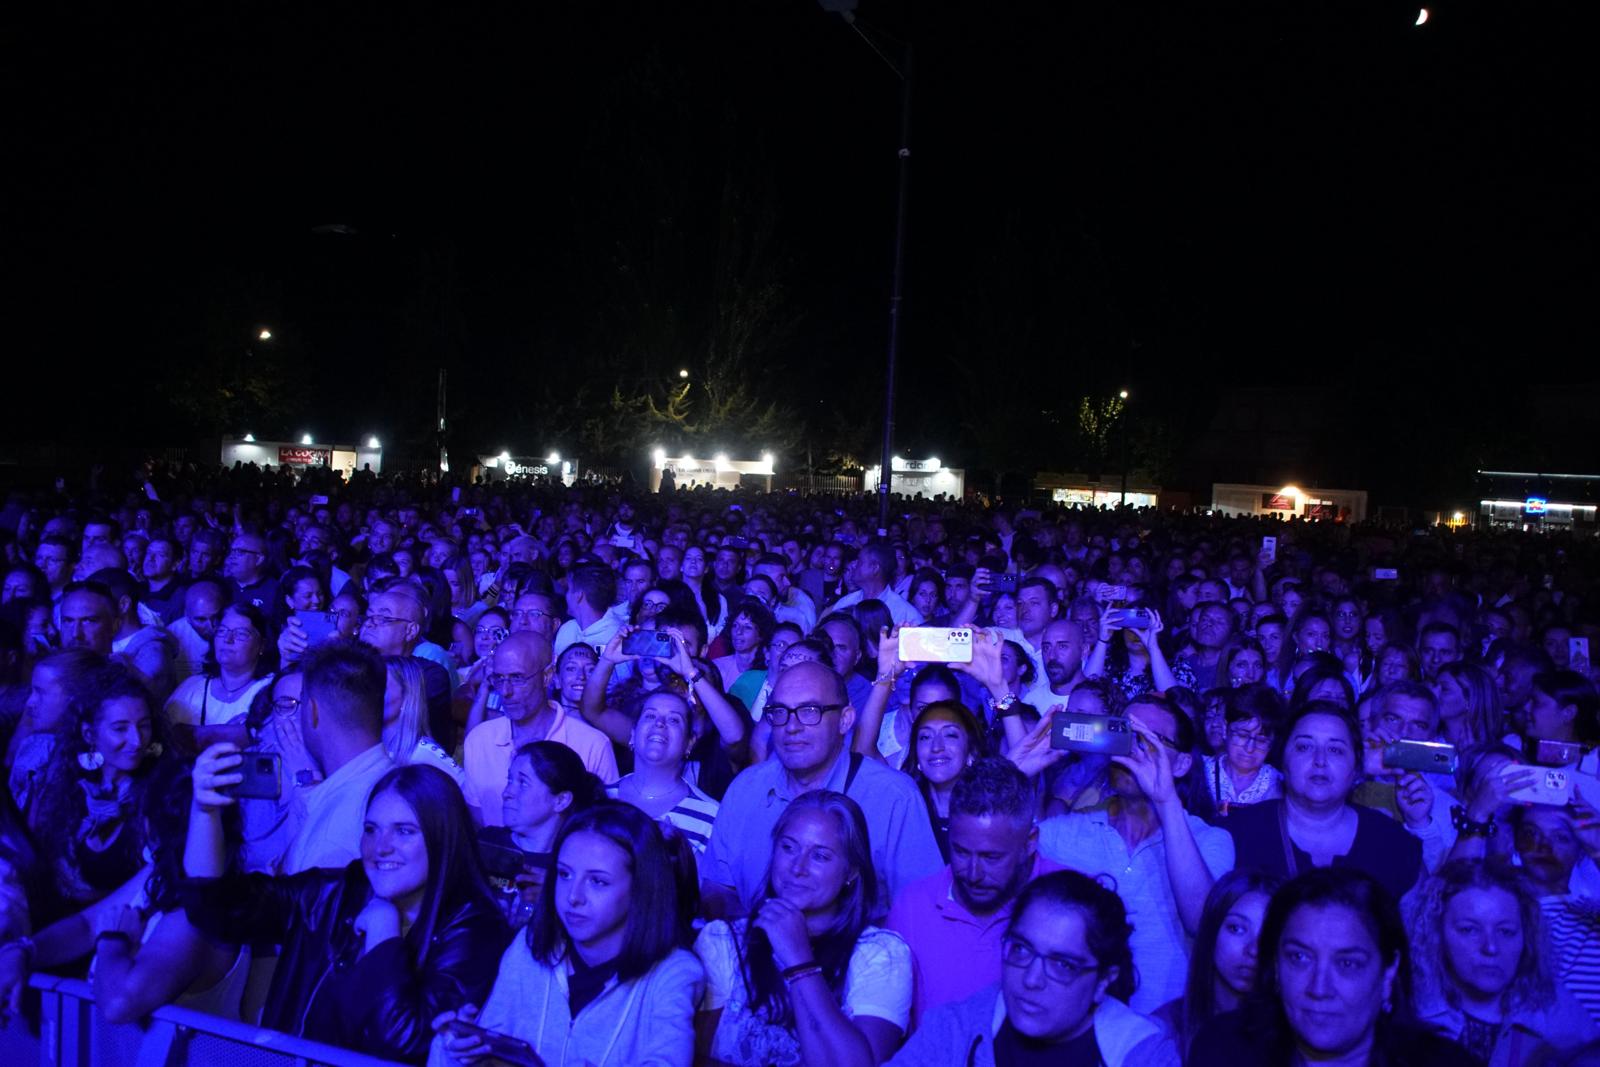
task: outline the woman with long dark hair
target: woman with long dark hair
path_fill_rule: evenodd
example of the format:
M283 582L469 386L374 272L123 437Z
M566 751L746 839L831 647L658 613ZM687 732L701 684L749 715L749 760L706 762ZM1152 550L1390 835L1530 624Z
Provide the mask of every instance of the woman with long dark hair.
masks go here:
M925 801L930 822L943 859L949 863L949 804L956 780L973 761L988 754L984 729L975 715L957 700L939 700L925 706L912 723L907 756L903 769L917 783Z
M867 916L878 891L864 815L854 801L840 793L817 789L793 799L775 824L764 894L749 919L732 924L719 920L706 925L694 947L706 968L707 990L696 1025L700 1058L741 1067L777 1064L811 1067L869 1067L888 1058L909 1026L912 995L912 963L909 947L897 934L868 925Z
M1191 1048L1188 1063L1247 1067L1307 1063L1457 1067L1472 1060L1464 1048L1415 1022L1409 938L1395 902L1375 879L1351 867L1316 868L1284 884L1273 896L1261 929L1257 978L1251 1001L1244 1008L1217 1016L1202 1027Z
M1167 1003L1156 1014L1177 1034L1181 1051L1186 1051L1201 1027L1214 1016L1240 1007L1253 991L1258 967L1258 944L1262 923L1272 894L1281 883L1276 877L1255 871L1233 870L1217 880L1207 898L1191 953L1185 996Z
M236 769L244 757L230 744L209 747L196 763L182 898L191 922L209 935L283 944L262 1014L263 1026L377 1056L421 1063L432 1037L431 1020L445 1009L482 997L494 982L495 962L507 939L508 929L487 885L474 845L472 824L458 786L440 770L422 763L396 768L379 779L368 800L359 860L342 869L312 869L293 876L230 876L225 861L220 813L235 801L225 790L243 780Z
M489 878L513 927L521 927L531 916L555 861L554 843L566 821L604 798L604 790L598 778L586 770L577 754L562 743L547 740L527 743L513 755L502 797L504 825L480 828L477 838Z
M693 1015L703 987L703 970L694 955L682 949L677 883L661 831L646 815L626 803L603 802L566 822L555 844L556 866L544 887L541 904L523 936L516 937L499 960L498 976L481 1011L472 997L433 1020L437 1034L428 1061L436 1067L475 1060L491 1051L482 1031L526 1045L525 1062L592 1064L596 1067L689 1067L694 1055Z

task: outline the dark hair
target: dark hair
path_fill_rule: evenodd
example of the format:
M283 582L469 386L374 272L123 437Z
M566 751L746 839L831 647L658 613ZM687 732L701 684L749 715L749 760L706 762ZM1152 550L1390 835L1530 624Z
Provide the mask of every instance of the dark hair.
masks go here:
M1264 920L1258 948L1258 969L1253 999L1264 1024L1262 1035L1272 1049L1271 1062L1290 1062L1296 1038L1281 1003L1277 962L1278 949L1287 923L1300 908L1341 906L1353 912L1376 944L1382 966L1395 966L1396 974L1389 1000L1390 1011L1378 1015L1374 1062L1391 1062L1379 1053L1389 1042L1389 1028L1412 1021L1412 979L1408 935L1396 904L1376 878L1353 867L1316 867L1285 883L1274 893Z
M910 730L910 743L902 771L920 782L924 777L918 762L916 739L917 733L928 716L935 713L953 715L966 734L969 756L974 758L987 755L987 736L983 725L977 717L958 700L941 700L929 704L915 717ZM938 664L923 669L929 670Z
M1231 723L1257 719L1270 732L1276 733L1284 714L1285 707L1283 697L1264 682L1226 690L1226 702L1225 721Z
M1024 686L1030 686L1037 680L1037 672L1031 656L1026 649L1016 641L1007 639L1004 644L1012 649L1019 663L1018 681ZM1081 684L1086 684L1088 680Z
M190 766L178 760L163 760L157 764L144 793L141 815L145 821L152 859L146 894L152 911L170 911L179 907L178 886L184 878L183 863L193 788ZM243 838L240 808L234 803L222 809L225 877L238 873Z
M387 675L381 656L368 646L352 640L339 639L324 642L311 650L299 663L303 679L303 699L315 701L319 714L331 717L343 730L353 728L381 734Z
M623 945L615 963L619 980L628 981L642 976L678 947L680 937L676 883L662 834L653 820L632 805L608 799L565 821L551 849L559 865L563 846L575 833L588 832L607 839L625 854L631 877L630 896ZM560 923L556 907L557 873L544 882L539 907L527 928L527 943L534 958L547 966L558 966L570 948L569 936Z
M118 614L118 608L117 597L105 583L97 580L82 580L67 583L63 589L61 600L63 602L67 596L76 593L86 593L100 598L107 604L113 617Z
M1079 911L1083 919L1085 942L1103 977L1114 966L1118 973L1107 985L1107 994L1126 1003L1139 985L1129 942L1132 931L1123 902L1117 894L1086 874L1071 870L1058 870L1039 876L1026 885L1013 905L1007 928L1009 934L1032 905L1042 902Z
M1034 787L1029 778L1009 759L985 756L978 758L958 776L954 783L949 804L949 814L952 819L958 815L978 817L1003 817L1028 826L1033 825L1037 803Z
M572 802L564 814L564 819L593 806L606 798L605 787L595 775L587 770L575 752L566 745L555 741L543 740L526 744L517 749L511 759L527 758L535 775L553 795L565 792L572 796Z
M1569 670L1555 670L1537 673L1532 680L1532 688L1551 698L1559 707L1574 706L1577 712L1573 723L1576 737L1587 746L1600 742L1600 698L1591 682L1580 673Z
M111 596L114 613L120 614L120 600L126 596L135 607L140 601L140 590L138 584L125 568L107 567L96 571L88 577L84 585L96 585L103 586Z
M1270 898L1283 881L1278 876L1257 870L1235 868L1218 878L1207 896L1191 951L1186 992L1182 1004L1180 1051L1186 1054L1189 1044L1202 1025L1217 1013L1215 990L1215 947L1222 923L1239 899L1253 892L1263 893Z
M1291 707L1300 707L1308 701L1313 690L1322 683L1331 681L1337 683L1345 697L1347 706L1354 708L1356 695L1342 668L1319 663L1302 673L1295 683L1289 703Z
M842 851L852 870L837 911L827 930L811 937L812 959L820 965L830 990L841 991L849 960L877 902L878 884L871 852L868 828L859 804L844 794L819 788L798 796L782 811L771 833L767 869L763 879L763 900L774 896L771 873L777 860L778 844L789 823L804 812L820 812L833 816L844 842ZM794 1023L792 1003L773 956L771 945L765 933L751 924L742 966L752 1008L770 1022L792 1030Z
M927 685L940 685L956 694L956 699L959 700L962 692L958 677L952 669L941 663L930 663L920 668L913 677L908 689L908 696L921 687Z
M586 564L574 568L567 577L569 591L581 593L587 603L597 611L604 613L616 597L616 575L606 567Z
M270 624L264 610L246 602L237 602L224 605L221 615L232 612L246 618L259 637L261 646L252 675L255 680L274 673L278 665L278 652L276 646L276 631ZM220 668L215 656L216 635L208 644L202 664L202 672L205 676L213 678L220 676Z
M1339 720L1347 730L1354 758L1359 762L1363 744L1363 732L1355 710L1326 700L1313 700L1299 706L1291 706L1282 721L1282 726L1275 738L1269 760L1272 765L1280 768L1284 767L1284 756L1288 740L1301 721L1312 715L1325 715Z
M1185 809L1189 814L1212 823L1216 817L1215 803L1205 782L1204 767L1198 745L1200 732L1193 717L1178 706L1173 700L1150 691L1129 700L1124 711L1138 705L1152 706L1166 711L1172 718L1175 724L1173 740L1178 751L1191 756L1190 766L1184 775L1175 779L1175 786Z
M657 629L676 629L680 631L692 631L697 635L700 653L704 653L708 640L708 632L705 620L698 610L691 612L679 612L674 606L670 606L655 616L654 622Z
M753 597L744 597L729 612L729 626L741 616L746 616L758 631L758 636L754 664L757 669L765 669L765 648L776 625L776 620L771 610L759 600Z
M381 777L370 792L366 809L383 793L394 792L413 810L426 848L429 879L416 921L407 937L416 958L416 967L421 969L438 939L433 936L441 913L476 900L480 912L503 924L498 904L490 887L476 844L476 831L459 787L451 777L437 767L422 762L394 768Z

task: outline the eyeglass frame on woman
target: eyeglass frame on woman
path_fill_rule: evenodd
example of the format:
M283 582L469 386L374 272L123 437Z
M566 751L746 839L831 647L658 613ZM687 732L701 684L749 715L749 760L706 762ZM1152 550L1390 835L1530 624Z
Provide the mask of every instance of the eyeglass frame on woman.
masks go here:
M1044 977L1061 985L1069 985L1088 974L1098 973L1100 966L1098 962L1083 964L1058 956L1040 952L1024 939L1008 933L1001 937L1001 961L1003 965L1025 970L1031 967L1035 959L1042 960ZM1010 959L1012 947L1019 949L1026 959Z

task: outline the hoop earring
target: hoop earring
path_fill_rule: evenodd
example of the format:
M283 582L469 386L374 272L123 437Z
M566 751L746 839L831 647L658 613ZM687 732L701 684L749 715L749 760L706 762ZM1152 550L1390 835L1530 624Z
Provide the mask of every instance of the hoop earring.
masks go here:
M87 752L81 753L77 756L77 762L82 769L87 772L93 772L99 770L105 763L105 755L97 750L92 750Z

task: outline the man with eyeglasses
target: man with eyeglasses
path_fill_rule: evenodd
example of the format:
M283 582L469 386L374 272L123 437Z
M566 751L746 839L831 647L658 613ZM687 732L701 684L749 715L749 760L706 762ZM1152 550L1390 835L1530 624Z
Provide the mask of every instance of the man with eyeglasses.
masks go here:
M1147 693L1129 703L1125 713L1136 736L1131 754L1113 757L1107 777L1108 803L1104 809L1069 813L1046 819L1040 825L1039 849L1047 858L1114 886L1135 929L1130 943L1141 983L1129 1005L1149 1013L1185 991L1189 940L1198 930L1204 903L1214 879L1234 867L1233 837L1185 810L1186 797L1209 807L1209 796L1196 777L1196 730L1188 716L1163 697ZM1066 752L1050 747L1050 718L1009 756L1026 773L1034 775L1061 759Z
M467 734L463 747L463 761L466 778L462 791L475 821L482 826L504 826L502 797L513 756L523 745L545 740L560 742L574 751L589 771L608 784L618 778L614 751L605 735L548 698L553 657L549 641L540 635L527 631L509 634L493 653L487 686L480 687L477 703L486 703L490 689L499 694L503 715L481 722ZM473 717L481 716L484 709L474 706Z
M420 592L402 582L377 593L370 601L359 631L361 641L383 656L410 656L421 666L426 684L429 735L447 751L453 751L456 742L457 728L452 709L453 682L449 671L436 659L418 654L418 648L425 636L427 612ZM293 623L285 626L285 634L290 633ZM280 639L280 650L286 643Z
M842 679L830 666L801 661L782 671L765 706L763 720L770 725L773 758L757 763L736 776L724 796L702 867L707 904L732 916L746 915L761 893L770 856L771 833L783 809L798 795L820 788L847 794L860 806L866 818L874 866L879 876L880 892L870 911L874 922L886 915L891 900L911 882L937 872L943 865L921 795L911 779L880 761L846 752L846 740L856 719Z
M225 559L223 574L234 583L235 602L251 604L272 616L278 610L279 596L278 582L268 573L268 547L265 538L253 532L244 532L235 536Z
M525 591L517 597L509 614L510 633L529 632L536 633L553 643L557 631L562 622L562 617L556 598L553 594L529 591Z

